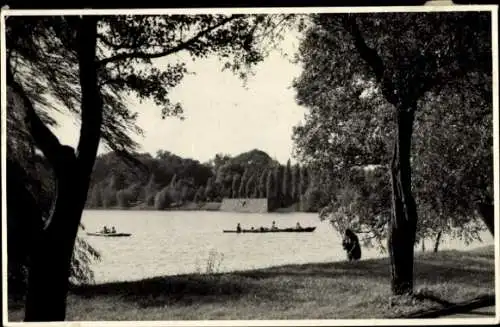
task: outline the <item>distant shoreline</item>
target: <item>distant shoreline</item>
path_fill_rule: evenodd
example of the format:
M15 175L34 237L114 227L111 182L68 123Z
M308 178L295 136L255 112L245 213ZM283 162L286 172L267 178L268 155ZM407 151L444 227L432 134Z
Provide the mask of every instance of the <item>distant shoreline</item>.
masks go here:
M102 208L104 207L88 207L84 210L99 210L122 211L214 211L223 212L246 213L314 213L318 213L315 211L307 211L297 210L295 206L292 206L284 208L279 208L269 211L257 211L253 212L252 210L244 211L239 210L236 208L233 210L221 210L222 202L190 202L180 205L174 206L164 209L157 209L153 206L143 206L143 205L128 207L123 207L117 206Z

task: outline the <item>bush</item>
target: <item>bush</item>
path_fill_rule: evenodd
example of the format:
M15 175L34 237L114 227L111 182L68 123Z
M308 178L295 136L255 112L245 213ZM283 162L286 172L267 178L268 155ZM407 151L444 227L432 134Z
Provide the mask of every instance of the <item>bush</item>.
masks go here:
M309 212L317 212L326 205L325 201L325 197L322 191L317 188L313 187L309 187L301 198L301 205L302 211Z
M224 254L215 250L216 249L211 249L209 252L204 271L202 271L201 267L200 267L197 262L196 272L199 274L216 274L221 272L220 268L222 264L224 258Z

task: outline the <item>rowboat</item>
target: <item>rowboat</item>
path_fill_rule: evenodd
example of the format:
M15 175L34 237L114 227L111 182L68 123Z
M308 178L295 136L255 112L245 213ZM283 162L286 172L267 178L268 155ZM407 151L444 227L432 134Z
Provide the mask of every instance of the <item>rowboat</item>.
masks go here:
M312 232L317 228L315 227L305 227L303 228L295 228L273 229L264 228L252 229L242 229L240 232L236 230L223 230L224 233L278 233L289 232L287 233L294 232L298 233L303 232Z
M131 236L131 233L105 233L97 232L95 233L87 232L87 235L92 236L110 237L126 237Z

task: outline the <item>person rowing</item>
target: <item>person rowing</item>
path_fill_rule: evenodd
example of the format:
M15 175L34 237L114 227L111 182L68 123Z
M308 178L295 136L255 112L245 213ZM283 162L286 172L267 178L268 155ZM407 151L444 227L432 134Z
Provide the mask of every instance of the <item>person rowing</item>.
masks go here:
M236 229L237 233L241 233L242 230L241 227L240 223L238 223Z

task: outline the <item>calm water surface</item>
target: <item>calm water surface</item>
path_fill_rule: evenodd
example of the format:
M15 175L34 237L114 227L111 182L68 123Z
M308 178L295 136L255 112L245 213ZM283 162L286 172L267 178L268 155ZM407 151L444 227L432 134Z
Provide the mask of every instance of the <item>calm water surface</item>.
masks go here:
M214 263L213 269L219 272L260 268L277 265L319 262L328 262L345 260L345 253L341 247L340 235L326 222L320 222L317 214L299 213L273 214L256 214L194 211L120 211L90 210L84 212L82 221L88 231L98 231L105 225L109 226L114 225L118 232L132 233L132 237L123 237L111 238L86 236L84 232L79 232L102 253L102 260L93 265L96 283L113 281L134 280L165 275L172 275L197 272L207 272L207 263ZM278 227L294 227L298 221L303 226L317 226L316 231L311 233L234 234L222 233L222 229L234 229L239 221L243 228L263 226L270 226L274 219ZM486 231L481 235L483 242L476 242L466 246L459 240L444 240L439 249L468 249L493 243L493 237ZM375 249L363 248L363 259L386 256Z

